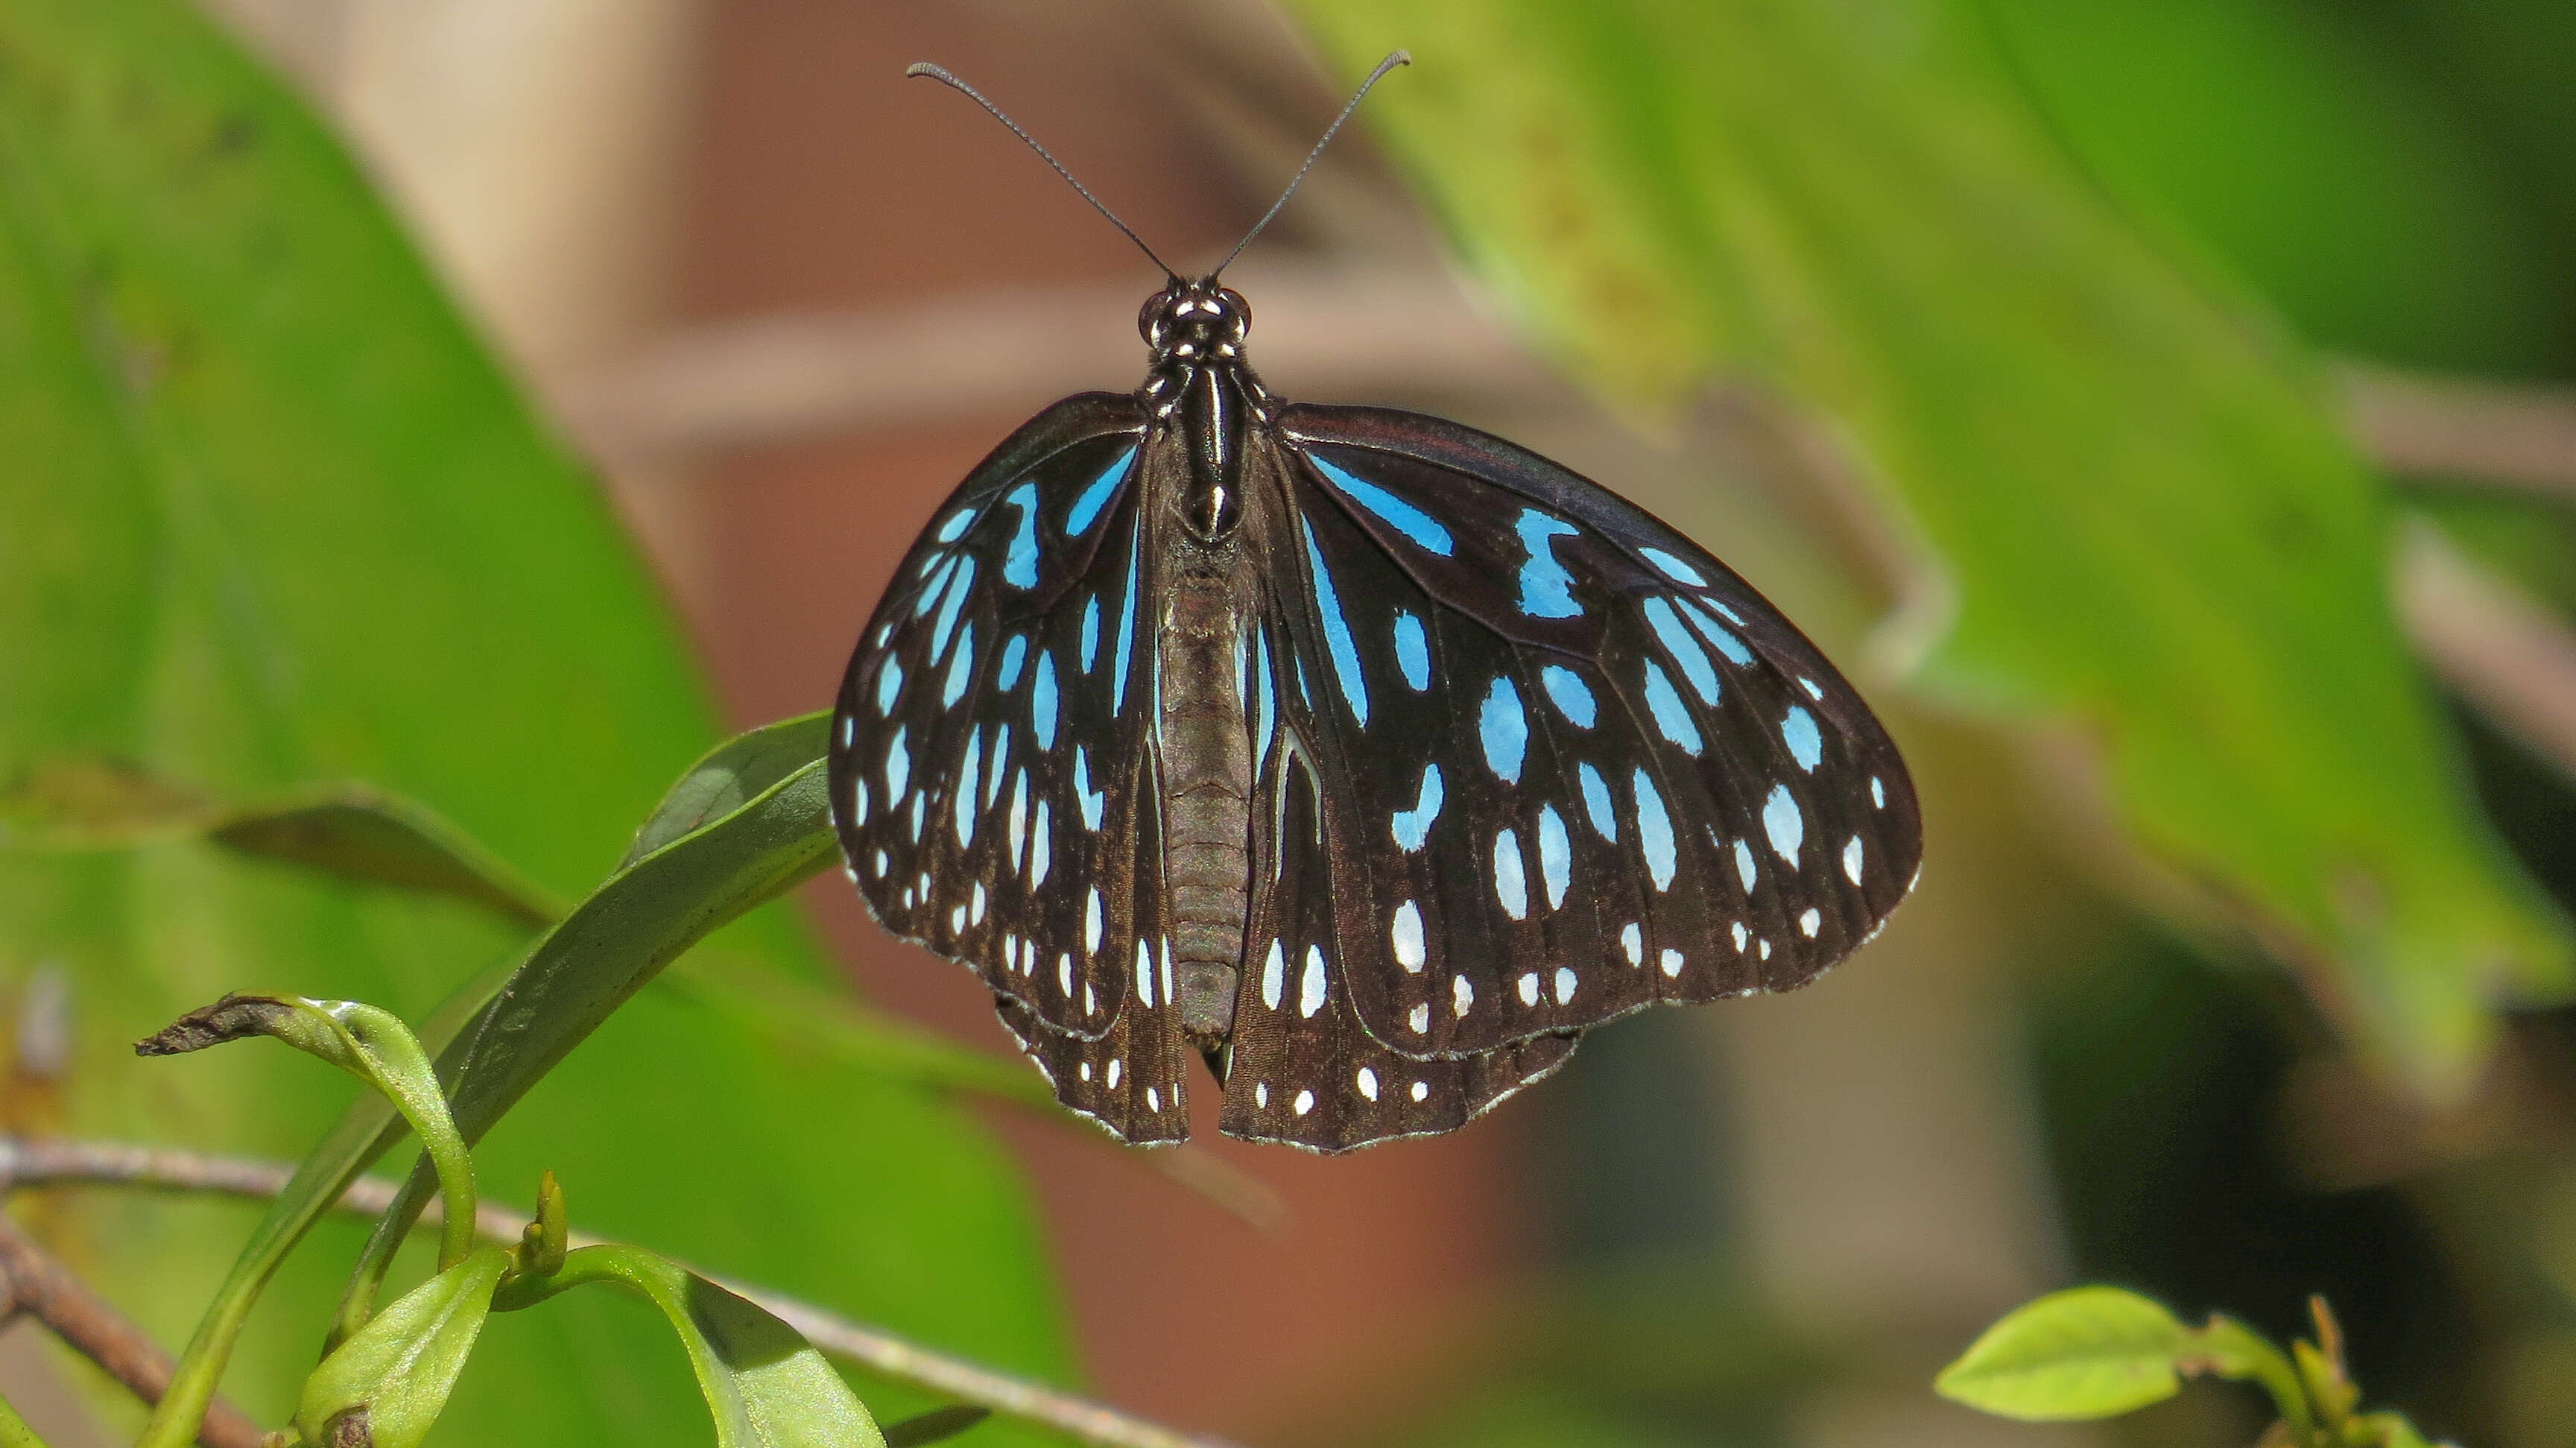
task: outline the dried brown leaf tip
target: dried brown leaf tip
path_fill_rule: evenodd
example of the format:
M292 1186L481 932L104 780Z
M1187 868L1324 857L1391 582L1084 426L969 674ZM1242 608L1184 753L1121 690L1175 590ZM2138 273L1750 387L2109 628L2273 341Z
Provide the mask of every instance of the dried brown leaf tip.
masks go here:
M136 1054L147 1057L183 1054L251 1036L271 1034L293 1008L273 997L231 993L213 1004L193 1010L156 1034L135 1043Z

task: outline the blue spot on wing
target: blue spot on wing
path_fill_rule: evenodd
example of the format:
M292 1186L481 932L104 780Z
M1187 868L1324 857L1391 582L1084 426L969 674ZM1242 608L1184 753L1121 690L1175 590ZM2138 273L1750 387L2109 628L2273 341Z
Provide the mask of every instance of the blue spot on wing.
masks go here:
M953 580L954 572L963 559L963 555L949 554L933 559L936 566L914 604L915 618L928 614L943 600L946 590Z
M1074 783L1081 815L1086 828L1095 831L1099 828L1105 805L1105 790L1093 790L1090 786L1087 768L1087 750L1078 747L1076 753Z
M1099 596L1095 593L1086 600L1081 631L1081 670L1087 674L1095 667L1098 643L1100 607Z
M1058 719L1058 688L1054 658L1051 653L1041 653L1032 686L1031 703L1032 730L1042 749L1051 749L1055 739Z
M1078 497L1066 516L1064 530L1067 536L1077 536L1087 531L1123 481L1135 458L1137 450L1132 444L1112 459Z
M1594 694L1582 678L1571 670L1559 665L1548 665L1541 670L1542 684L1553 702L1568 721L1582 728L1592 728L1597 718L1597 706Z
M1254 679L1257 692L1256 711L1257 716L1255 737L1265 759L1273 729L1276 710L1275 686L1270 665L1270 653L1265 630L1256 641Z
M1451 556L1455 545L1447 530L1422 509L1402 498L1316 455L1308 456L1342 495L1394 528L1414 544L1440 556Z
M1497 676L1480 710L1479 726L1482 748L1490 768L1497 777L1509 783L1518 783L1521 774L1528 740L1527 719L1516 688L1508 678Z
M1781 733L1795 760L1804 771L1813 772L1821 761L1821 736L1812 715L1804 707L1792 707L1782 722Z
M1031 589L1037 581L1036 490L1033 485L1023 484L1006 495L1002 501L1017 511L1017 525L1008 549L1003 569L1003 578L1015 588Z
M1334 672L1356 722L1364 726L1368 718L1368 700L1355 643L1310 523L1303 524L1314 597L1330 648Z
M1026 635L1013 635L1005 645L997 671L995 683L996 689L1006 691L1014 688L1025 661L1028 641Z
M1579 778L1588 817L1596 831L1606 841L1614 843L1618 840L1618 824L1614 798L1603 777L1593 765L1587 762L1579 765Z
M1398 845L1408 852L1418 851L1426 841L1429 828L1439 815L1444 799L1442 777L1438 764L1425 765L1415 806L1408 810L1394 812L1392 819L1392 834Z
M1677 865L1676 844L1665 805L1645 770L1641 768L1635 771L1632 782L1635 796L1641 848L1656 888L1660 891L1668 888L1675 876Z
M881 665L875 697L880 716L888 715L901 688L904 672L898 659L888 654Z
M942 522L933 536L940 543L951 543L964 533L978 515L974 509L961 508Z
M1528 555L1518 575L1521 591L1518 605L1522 613L1535 617L1574 617L1583 611L1571 596L1572 575L1553 557L1552 538L1578 534L1573 526L1534 509L1524 509L1514 527Z
M1803 813L1785 785L1775 786L1766 799L1763 811L1763 821L1766 833L1776 853L1795 866L1803 840Z
M1643 556L1659 570L1677 581L1704 588L1708 586L1706 578L1694 567L1668 551L1652 547L1645 547L1640 550Z
M1661 667L1649 659L1644 664L1644 690L1650 712L1662 736L1695 758L1702 752L1702 737L1685 704Z
M943 706L953 706L962 695L971 678L975 647L975 625L970 622L959 635L959 646L951 662L943 688L942 699Z
M1408 686L1416 692L1426 691L1429 681L1429 658L1426 633L1422 620L1411 613L1399 610L1396 615L1393 630L1399 667Z
M1551 909L1561 907L1570 884L1571 846L1569 834L1561 817L1553 806L1545 806L1540 810L1538 835L1543 882Z

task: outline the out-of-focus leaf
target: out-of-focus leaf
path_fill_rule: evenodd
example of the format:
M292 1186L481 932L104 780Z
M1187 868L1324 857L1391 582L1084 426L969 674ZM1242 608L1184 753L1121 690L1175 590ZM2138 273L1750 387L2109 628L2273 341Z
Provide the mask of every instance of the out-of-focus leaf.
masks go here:
M715 1423L717 1448L884 1448L885 1441L868 1413L819 1352L795 1330L755 1304L652 1253L634 1247L607 1245L575 1250L551 1278L514 1286L505 1306L518 1307L587 1282L619 1286L655 1304L679 1335Z
M106 756L226 802L268 800L316 780L361 779L435 809L560 898L579 898L614 868L662 787L719 736L672 628L597 491L539 431L329 134L182 0L0 0L0 668L0 780L20 780L45 759ZM597 1226L748 1280L794 1282L801 1295L929 1343L1038 1377L1068 1372L1039 1235L1011 1163L963 1108L820 1061L786 1059L731 1023L648 997L569 1059L477 1153L483 1173L524 1182L557 1167ZM526 927L409 891L362 890L177 837L121 852L0 854L0 973L53 963L72 985L76 1048L58 1129L292 1158L310 1149L349 1099L349 1086L272 1052L215 1052L176 1075L132 1060L130 1042L187 1009L245 984L378 1003L422 1023L456 984L525 955ZM594 1442L668 1448L704 1441L687 1381L603 1369L664 1350L661 1328L616 1304L573 1300L487 1326L494 1353L459 1385L432 1443ZM184 1339L252 1225L240 1205L112 1193L50 1218L50 1240L155 1338ZM327 1221L261 1301L224 1388L259 1419L288 1416L361 1232ZM773 909L725 929L724 950L819 982L825 967L790 915ZM994 1425L995 1442L1031 1442L1018 1425ZM889 1392L898 1412L934 1403Z
M1832 416L1939 563L1925 684L2002 718L2076 720L2098 735L2115 795L2144 844L2233 901L2375 1055L2435 1097L2462 1091L2485 1051L2498 1003L2565 998L2571 960L2564 926L2506 859L2464 794L2454 752L2394 629L2385 589L2390 510L2347 447L2313 369L2242 304L2159 253L2066 165L2001 74L1975 14L1954 0L1735 4L1298 0L1333 55L1355 71L1397 43L1417 46L1419 63L1371 100L1382 126L1426 184L1463 252L1577 374L1630 409L1669 410L1723 368L1752 372Z
M882 1431L886 1448L921 1448L953 1438L980 1424L991 1416L991 1410L982 1406L960 1404L918 1415L883 1427Z
M2115 1416L2169 1397L2180 1388L2176 1364L2191 1342L2190 1330L2157 1302L2114 1287L2084 1287L2049 1294L2013 1311L1993 1325L1935 1380L1940 1395L1989 1413L2029 1421L2081 1420Z
M0 1399L0 1448L48 1448L5 1399Z
M639 831L623 863L630 864L739 807L825 756L830 712L822 711L756 728L731 738L701 759L670 789Z
M481 907L522 928L544 928L562 914L562 903L428 807L362 784L329 784L295 788L264 801L225 806L181 785L97 757L72 756L45 760L0 795L0 847L23 849L124 849L200 835L243 854L294 864L350 881L446 896Z
M398 1299L327 1356L305 1383L294 1423L308 1445L330 1445L333 1425L350 1413L364 1413L369 1448L417 1448L437 1419L482 1332L496 1288L511 1261L507 1247L483 1246Z

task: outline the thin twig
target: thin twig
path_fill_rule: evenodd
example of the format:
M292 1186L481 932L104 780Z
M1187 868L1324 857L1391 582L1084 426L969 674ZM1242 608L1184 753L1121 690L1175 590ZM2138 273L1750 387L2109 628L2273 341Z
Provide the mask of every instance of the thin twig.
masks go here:
M1055 1429L1081 1441L1109 1448L1230 1448L1221 1440L1185 1434L1083 1398L944 1354L791 1297L704 1273L795 1327L826 1354L899 1380ZM274 1197L294 1173L285 1163L123 1143L0 1137L0 1187L89 1183L257 1198ZM392 1203L399 1186L384 1178L365 1177L353 1184L336 1205L343 1211L377 1217ZM528 1215L486 1202L477 1211L476 1234L492 1242L517 1242ZM440 1220L434 1203L419 1224L426 1230ZM587 1245L597 1240L575 1232L570 1245Z
M2554 611L2464 552L2430 521L2413 519L2400 538L2395 579L2400 616L2410 637L2438 674L2491 720L2572 777L2576 777L2576 635Z
M72 1271L0 1216L0 1294L5 1294L7 1316L23 1313L33 1317L147 1404L157 1403L172 1379L173 1359L140 1328L89 1289ZM205 1448L261 1448L263 1433L245 1414L220 1400L208 1405L196 1439Z
M2567 389L2501 384L2458 378L2415 375L2372 366L2348 363L2342 371L2349 425L2367 453L2382 466L2394 472L2431 475L2576 499L2576 393Z

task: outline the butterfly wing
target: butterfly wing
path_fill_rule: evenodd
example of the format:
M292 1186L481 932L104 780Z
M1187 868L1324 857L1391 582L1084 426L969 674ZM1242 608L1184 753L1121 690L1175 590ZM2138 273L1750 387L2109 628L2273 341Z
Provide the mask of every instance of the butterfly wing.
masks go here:
M1652 516L1547 460L1452 422L1383 410L1294 406L1281 415L1290 556L1271 560L1280 733L1309 764L1325 890L1287 875L1255 881L1254 916L1283 930L1318 896L1331 914L1285 946L1323 944L1323 991L1386 1049L1411 1061L1456 1060L1590 1026L1652 1002L1705 1000L1802 984L1866 941L1911 886L1920 858L1920 818L1904 763L1865 703L1793 626L1729 569ZM1254 818L1282 835L1296 805L1290 772L1269 773ZM1248 972L1243 1008L1255 1006L1259 972Z
M973 968L1001 997L1014 1028L1096 1044L1120 1031L1140 941L1162 941L1158 791L1151 770L1153 552L1138 458L1145 419L1130 396L1089 393L1065 400L1026 424L971 473L916 542L881 602L846 673L834 721L829 766L833 810L850 875L878 921L893 933ZM1123 1100L1091 1091L1070 1071L1058 1090L1116 1127L1128 1119Z

